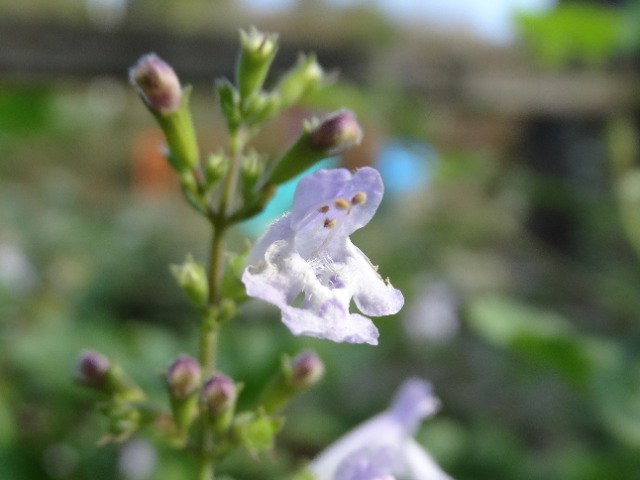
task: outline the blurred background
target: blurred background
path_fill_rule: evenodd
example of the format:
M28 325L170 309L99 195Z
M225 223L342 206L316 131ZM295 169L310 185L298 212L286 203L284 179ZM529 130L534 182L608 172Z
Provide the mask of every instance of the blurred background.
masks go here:
M379 347L340 344L290 336L272 308L248 302L235 326L223 332L220 367L247 386L242 397L251 399L276 367L281 353L314 348L327 363L325 382L295 400L275 454L260 465L239 453L220 467L235 479L279 479L359 422L386 407L396 387L409 375L430 379L444 408L418 432L418 440L455 479L639 479L640 471L640 103L639 97L640 5L635 1L471 0L242 0L0 0L0 479L118 479L129 480L189 478L192 464L144 435L120 444L98 445L107 425L94 408L95 396L72 383L74 361L81 348L94 348L117 360L160 402L165 402L161 374L179 353L196 351L195 318L167 266L182 261L187 251L205 261L209 235L206 223L184 205L177 183L158 153L159 131L127 81L127 69L143 54L153 50L174 66L184 83L194 84L194 114L203 151L214 151L225 139L213 92L215 78L232 77L240 27L280 32L281 46L273 74L293 64L299 51L317 53L320 63L340 80L266 128L255 148L274 155L295 136L305 114L345 107L355 110L364 127L365 141L340 161L350 167L371 163L382 171L388 192L372 224L354 235L354 241L405 294L406 306L397 316L376 320L382 334ZM266 215L237 231L232 244L238 251L269 222ZM288 207L287 186L269 214Z

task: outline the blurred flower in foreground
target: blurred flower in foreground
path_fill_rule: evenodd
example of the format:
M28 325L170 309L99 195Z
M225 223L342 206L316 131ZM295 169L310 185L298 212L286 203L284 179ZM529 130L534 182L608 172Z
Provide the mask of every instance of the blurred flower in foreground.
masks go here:
M380 175L375 169L364 167L352 174L346 169L320 170L302 179L295 192L292 210L271 224L267 232L254 246L249 256L242 280L249 296L259 298L278 306L282 312L282 320L295 335L306 335L341 342L377 344L378 331L369 318L348 311L352 298L360 311L367 315L379 316L397 313L404 303L402 293L381 277L369 260L349 239L349 235L369 222L381 202L384 189Z
M430 384L419 379L409 379L402 385L390 408L367 421L332 444L310 464L309 470L315 480L452 480L412 437L423 419L435 413L439 407L439 400L433 396Z

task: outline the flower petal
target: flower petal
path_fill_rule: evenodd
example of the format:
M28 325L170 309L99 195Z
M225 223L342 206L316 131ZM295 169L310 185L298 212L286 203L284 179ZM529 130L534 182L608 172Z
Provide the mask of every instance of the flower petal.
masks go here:
M431 384L423 380L416 378L412 378L405 381L394 398L391 406L389 412L398 423L402 425L408 435L413 435L422 421L429 416L433 415L440 407L440 402L433 394Z
M294 335L302 335L331 340L337 342L360 343L366 343L377 346L378 331L372 321L366 317L356 314L350 314L340 302L333 299L324 303L317 309L306 309L287 306L282 309L282 320Z
M278 240L269 245L264 254L264 259L253 265L249 265L245 270L242 277L248 296L259 298L275 305L282 309L292 302L302 290L304 284L311 280L304 277L313 276L313 272L305 261L292 251L291 247L285 240Z
M293 230L299 230L307 220L310 213L312 214L325 203L329 207L336 199L345 199L350 202L359 193L365 193L366 201L353 209L348 221L347 235L367 224L371 219L381 202L384 191L384 187L379 173L371 167L364 167L359 169L353 174L345 169L334 169L320 170L301 179L294 195L291 225Z
M292 234L290 226L290 211L272 222L263 236L256 241L251 250L246 261L246 265L255 265L264 260L265 255L267 248L277 240L284 240L290 238Z
M399 424L393 420L391 416L386 413L381 413L368 420L333 443L311 462L309 469L315 480L333 480L338 469L347 457L366 448L388 448L395 449L403 443L404 434Z
M413 438L409 438L403 448L407 478L419 480L454 480L450 476L443 471L435 461Z
M282 320L294 335L304 335L341 342L377 344L378 330L370 319L361 315L349 313L350 292L344 288L329 288L320 282L313 267L296 253L286 241L277 240L267 248L262 261L245 269L242 278L248 295L264 300L279 307L282 312ZM300 292L304 292L305 300L300 307L293 305Z
M352 453L340 463L334 476L334 480L380 480L392 478L391 473L399 469L398 461L401 459L401 455L397 448L388 445L379 447L365 447Z
M345 270L349 271L352 276L351 281L351 286L354 301L359 310L366 315L379 316L395 314L401 309L404 303L404 298L401 292L390 284L384 281L370 261L348 238L346 242L344 260L346 264Z

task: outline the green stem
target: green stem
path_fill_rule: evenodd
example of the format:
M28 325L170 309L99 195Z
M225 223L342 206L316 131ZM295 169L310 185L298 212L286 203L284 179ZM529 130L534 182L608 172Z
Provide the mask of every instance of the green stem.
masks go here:
M241 126L229 133L229 148L231 156L231 163L224 181L222 193L220 201L220 208L218 213L221 218L227 219L229 215L228 209L233 199L237 185L240 163L240 158L246 142L247 134L246 127Z
M198 476L198 480L214 480L215 476L213 460L210 455L205 456L201 456Z
M219 286L223 268L224 236L226 229L223 225L213 222L213 234L211 244L209 271L208 275L209 295L207 310L202 321L199 342L199 357L203 378L208 378L215 370L216 354L219 332L219 321L217 307L220 301L220 290ZM214 480L215 476L214 469L214 459L211 453L213 441L213 433L206 423L206 416L201 419L199 445L199 480Z
M232 204L236 189L241 155L246 141L246 132L244 128L240 128L230 133L229 145L231 156L231 165L224 180L219 209L216 214L210 215L213 231L211 243L208 279L209 292L208 307L202 323L199 344L199 359L204 379L215 371L216 353L219 331L218 308L221 300L220 293L220 284L224 268L224 237L229 224L229 206ZM199 451L199 480L213 480L215 476L214 467L214 457L211 451L213 444L213 433L203 420L200 426Z
M210 252L208 279L208 284L209 294L208 305L210 308L215 307L220 303L220 283L223 272L224 262L224 236L227 228L222 225L214 223Z
M217 347L217 343L219 330L217 318L205 318L202 325L200 334L199 355L199 360L203 378L206 378L214 372L215 368L215 360Z

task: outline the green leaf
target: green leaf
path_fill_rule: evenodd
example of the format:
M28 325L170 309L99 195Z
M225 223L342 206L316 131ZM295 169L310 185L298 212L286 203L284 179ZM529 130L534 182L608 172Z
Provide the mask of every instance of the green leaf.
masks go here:
M473 300L468 306L468 322L475 332L494 345L514 351L541 365L552 369L573 385L582 388L586 388L595 366L589 356L588 345L585 340L580 338L566 319L555 313L535 308L505 297L495 296L486 296Z
M617 437L621 440L636 448L640 448L640 354L636 344L632 348L622 349L612 345L607 349L603 349L602 354L599 355L601 366L593 381L593 396L601 413L605 426Z

